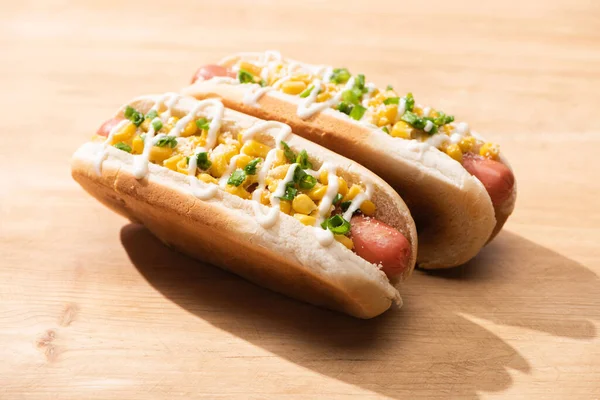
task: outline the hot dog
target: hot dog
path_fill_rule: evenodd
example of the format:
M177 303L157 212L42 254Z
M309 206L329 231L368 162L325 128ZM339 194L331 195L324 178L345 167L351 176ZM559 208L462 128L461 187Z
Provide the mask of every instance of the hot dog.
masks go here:
M409 277L416 260L416 229L406 206L392 188L374 174L355 163L313 143L292 134L290 126L277 122L260 120L225 108L221 102L213 99L201 101L170 93L162 96L146 96L131 101L98 128L91 142L82 146L73 157L72 172L75 179L94 196L116 211L147 226L157 237L186 254L221 266L269 288L309 302L345 312L361 318L369 318L379 314L401 298L392 284Z
M197 98L219 97L229 107L258 117L285 121L300 135L365 165L393 186L409 205L420 234L418 264L424 268L445 268L462 264L472 258L499 231L514 207L516 188L513 172L495 144L484 140L465 123L455 122L453 116L417 103L411 93L402 95L391 87L379 88L360 74L351 74L348 69L302 63L284 58L277 52L270 51L263 53L239 53L219 62L220 69L212 69L204 74L195 76L192 85L182 91Z

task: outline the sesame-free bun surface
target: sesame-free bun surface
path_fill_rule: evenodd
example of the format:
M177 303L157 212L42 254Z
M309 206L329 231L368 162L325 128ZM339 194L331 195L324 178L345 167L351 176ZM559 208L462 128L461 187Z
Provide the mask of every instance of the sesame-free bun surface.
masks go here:
M401 304L401 298L397 290L378 267L364 260L337 242L328 247L321 246L315 238L313 228L305 226L294 218L282 213L273 227L265 229L256 221L251 201L245 200L221 190L210 200L201 200L192 195L188 177L155 164L149 164L149 175L139 180L133 176L133 155L109 146L100 176L94 166L103 144L90 141L79 148L72 158L72 176L82 187L108 207L134 221L143 224L163 242L190 256L220 266L272 290L321 306L344 312L359 318L371 318L387 310L394 302ZM373 200L378 206L377 217L402 232L412 245L412 258L403 278L407 278L414 267L417 248L416 231L408 209L397 194L382 180L361 166L330 151L291 134L286 142L295 150L305 148L316 166L326 160L339 166L338 172L348 180L364 177L374 183L375 191ZM224 127L234 123L242 127L249 127L261 120L229 110L225 110ZM191 110L197 100L183 97L173 109L173 115L180 116ZM146 96L127 103L146 113L156 100L157 96ZM267 132L255 137L267 144L273 139Z
M398 192L409 207L416 223L419 235L418 263L421 268L445 268L460 265L473 258L486 243L499 231L514 207L515 190L511 199L495 210L490 198L481 182L466 171L462 165L434 147L423 150L418 148L413 141L394 138L381 131L360 124L343 114L331 109L316 113L304 120L297 116L297 109L300 99L277 91L269 91L257 100L257 106L245 104L243 100L245 95L253 89L251 85L220 83L209 81L199 81L184 89L183 93L199 98L220 98L227 107L261 118L281 121L291 126L296 133L306 138L360 163L379 175Z

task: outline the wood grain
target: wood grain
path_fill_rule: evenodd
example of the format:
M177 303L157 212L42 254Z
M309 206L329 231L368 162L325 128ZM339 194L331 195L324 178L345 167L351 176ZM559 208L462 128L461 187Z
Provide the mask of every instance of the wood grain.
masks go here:
M0 147L0 399L73 399L174 398L239 399L456 398L591 399L600 397L600 232L598 156L600 149L600 3L591 0L530 2L510 0L488 4L473 0L447 2L345 1L315 2L236 1L202 2L175 0L167 2L63 1L3 2L0 17L0 76L3 143ZM136 95L181 88L197 66L239 50L279 49L294 58L349 67L380 83L415 92L418 99L453 113L501 145L515 168L520 190L516 211L499 237L471 263L446 273L417 273L402 290L406 307L365 322L311 307L261 289L219 269L190 260L162 246L142 228L128 223L92 200L70 179L69 156L117 106Z

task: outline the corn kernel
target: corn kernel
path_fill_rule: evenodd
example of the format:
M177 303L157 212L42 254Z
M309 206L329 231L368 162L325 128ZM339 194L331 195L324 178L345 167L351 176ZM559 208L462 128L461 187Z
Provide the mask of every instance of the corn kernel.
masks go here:
M377 123L375 124L379 127L381 127L389 125L391 122L387 117L383 116L384 117L376 117Z
M191 144L193 148L198 147L204 147L206 144L207 135L205 131L199 136L194 136L189 138L190 144Z
M253 64L246 62L242 61L240 64L240 69L243 69L255 76L259 76L261 73L261 68Z
M195 134L198 130L197 125L196 127L195 121L190 121L183 129L180 134L180 136L185 137L187 137Z
M323 102L329 100L331 97L332 99L332 93L328 91L324 91L320 93L319 93L316 98L317 102Z
M270 205L270 193L267 191L263 190L261 193L260 200L261 204L266 205Z
M217 179L213 177L207 173L199 173L197 176L198 180L199 180L206 183L218 183Z
M362 188L358 185L354 184L352 186L344 197L342 201L350 201L354 199L358 194L362 192Z
M457 144L449 144L445 150L446 154L450 156L452 158L459 162L462 162L463 156L462 157L462 152L460 146Z
M291 210L292 206L290 201L285 200L281 200L283 201L280 201L280 210L286 214L289 214Z
M317 183L314 187L307 192L307 194L311 199L315 201L320 200L324 197L327 191L328 186Z
M316 218L312 216L297 213L295 214L294 215L294 219L295 218L301 222L303 224L309 226L313 226L316 222Z
M284 93L292 95L297 95L304 91L306 89L307 85L302 81L287 81L282 84L281 89Z
M454 128L451 125L447 124L445 125L443 125L442 130L446 135L451 135L453 131Z
M476 143L476 139L472 136L467 136L463 138L462 138L460 142L459 141L459 146L462 151L463 152L467 152L471 151Z
M148 132L151 121L150 119L145 119L140 126L140 127L144 132Z
M321 183L325 185L328 184L328 171L325 169L324 169L320 172L319 177L320 184Z
M368 216L372 216L375 214L376 208L375 204L370 200L366 200L361 203L360 207L360 211L364 214Z
M280 180L267 177L265 180L265 182L267 185L268 190L272 193L276 191L277 188L280 181Z
M265 158L270 149L269 147L261 143L254 140L250 140L243 145L241 149L241 153L246 154L250 156L256 157Z
M371 107L375 107L383 103L383 102L386 98L385 94L381 93L377 93L379 94L373 96L369 101L369 106Z
M346 247L351 250L353 249L353 240L348 237L344 235L339 235L335 234L334 237L334 239L342 244Z
M415 105L413 108L413 112L419 116L422 116L423 115L423 111L420 107Z
M339 193L343 196L345 196L346 195L348 191L348 187L347 183L342 177L338 177L338 193Z
M269 171L268 176L274 179L283 179L286 175L289 169L290 165L291 164L285 164L287 165L282 165L274 168Z
M232 194L242 198L245 199L249 199L251 198L251 194L245 190L242 186L238 186L228 185L225 188L226 191Z
M173 149L168 146L163 147L153 146L150 151L149 158L150 162L161 163L172 155L173 151Z
M136 127L133 123L129 123L124 126L117 132L114 135L112 139L112 144L118 143L121 142L129 142L134 136L136 132Z
M140 154L143 152L144 146L144 142L140 136L137 136L133 139L132 144L132 153L135 154Z
M479 152L481 156L492 159L497 159L499 154L499 147L497 144L489 142L485 142L481 147Z
M273 162L272 166L275 167L282 165L287 164L288 161L284 154L284 151L280 149L279 149L277 150L276 151L276 156L274 161Z
M177 172L179 172L186 175L189 173L188 168L188 162L186 158L184 157L183 156L177 164L176 168Z
M387 105L384 112L383 113L383 117L387 118L388 121L392 122L396 119L398 111L398 105L396 104L391 104Z
M174 171L177 171L177 166L179 162L180 161L185 158L181 155L175 155L163 161L163 166Z
M411 126L407 123L403 121L399 121L395 123L390 132L391 137L397 137L405 139L410 139L412 135L412 130Z
M316 204L310 198L310 197L305 194L300 194L293 199L292 206L295 211L299 213L308 215L317 208Z
M160 131L162 133L167 133L171 131L171 130L179 120L179 118L174 116L173 116L168 119L166 124L164 124Z
M244 154L240 154L236 160L236 168L238 168L243 169L249 162L253 160L253 157Z

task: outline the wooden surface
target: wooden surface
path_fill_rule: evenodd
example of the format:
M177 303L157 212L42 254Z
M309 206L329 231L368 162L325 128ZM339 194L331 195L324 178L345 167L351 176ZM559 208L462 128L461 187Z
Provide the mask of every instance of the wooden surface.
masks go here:
M600 397L600 199L600 117L600 3L590 0L504 1L484 6L482 1L424 2L317 2L233 1L205 2L175 0L158 2L3 1L0 16L2 143L0 147L0 399L122 399L145 398L301 399L452 398L592 399ZM190 260L167 249L145 231L106 210L70 180L69 157L120 104L139 94L180 89L198 65L243 49L277 49L294 58L349 67L383 85L390 83L401 91L413 90L419 101L439 106L499 143L516 170L520 190L516 211L499 237L468 265L443 273L416 273L402 291L406 306L371 321L360 321L302 304L264 290L216 268Z

